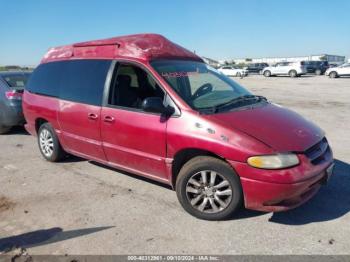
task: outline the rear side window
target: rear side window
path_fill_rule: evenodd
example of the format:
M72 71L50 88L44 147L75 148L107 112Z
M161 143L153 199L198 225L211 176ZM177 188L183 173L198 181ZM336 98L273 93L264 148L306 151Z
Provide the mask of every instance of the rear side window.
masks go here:
M37 67L31 75L28 82L26 86L26 90L33 93L43 95L55 97L59 97L60 82L63 66L63 62L51 62L53 63L42 64Z
M83 103L93 105L101 105L104 87L105 82L107 73L110 67L111 61L107 60L74 60L72 61L65 62L64 70L64 74L62 75L61 84L60 98L65 100Z

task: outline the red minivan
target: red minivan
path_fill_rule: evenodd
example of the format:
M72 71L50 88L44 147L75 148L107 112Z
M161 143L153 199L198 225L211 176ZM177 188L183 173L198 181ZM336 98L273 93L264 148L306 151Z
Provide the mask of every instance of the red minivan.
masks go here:
M265 211L281 211L296 207L311 198L330 177L333 167L332 151L322 130L296 113L268 101L265 97L254 95L229 78L204 63L200 57L159 35L153 34L140 34L79 43L50 49L30 78L23 96L23 106L27 130L38 137L39 150L45 159L56 162L72 154L171 185L176 190L179 201L186 211L201 219L218 220L227 218L243 205L249 209Z

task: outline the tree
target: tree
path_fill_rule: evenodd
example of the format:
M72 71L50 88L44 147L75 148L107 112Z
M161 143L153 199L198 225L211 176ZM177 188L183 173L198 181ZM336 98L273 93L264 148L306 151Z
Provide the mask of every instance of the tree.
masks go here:
M236 65L238 66L236 67L243 68L247 66L247 64L245 63L240 63Z
M328 56L324 55L319 58L321 61L327 61L327 57Z

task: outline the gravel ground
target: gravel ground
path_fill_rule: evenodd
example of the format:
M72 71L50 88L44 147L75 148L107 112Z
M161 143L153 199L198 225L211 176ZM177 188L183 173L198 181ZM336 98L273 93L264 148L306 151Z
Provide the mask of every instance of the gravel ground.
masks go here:
M272 101L295 110L316 123L324 129L333 148L336 164L335 172L329 185L323 188L311 201L296 209L282 213L263 213L244 210L232 220L217 222L201 221L189 215L181 208L173 191L167 187L78 158L72 158L63 163L54 164L44 161L38 150L36 140L20 128L7 135L0 136L0 252L8 251L10 247L6 243L16 243L21 247L25 247L30 254L205 254L350 254L350 134L350 78L330 79L326 77L306 76L295 79L284 77L265 78L261 76L250 76L236 80L257 94L266 96Z

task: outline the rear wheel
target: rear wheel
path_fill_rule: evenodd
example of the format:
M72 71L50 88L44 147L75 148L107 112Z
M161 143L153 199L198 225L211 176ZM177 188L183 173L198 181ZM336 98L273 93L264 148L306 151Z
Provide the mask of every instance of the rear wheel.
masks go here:
M39 148L41 153L45 159L51 162L57 162L61 160L65 157L66 154L62 148L55 132L52 126L48 123L45 123L40 126L38 133L38 142Z
M318 68L315 72L316 75L321 75L322 73L323 72L319 69Z
M330 71L329 77L332 78L337 78L338 76L337 72L333 71L331 73Z
M290 77L294 78L298 76L296 71L294 70L290 70L292 71L288 71L290 72L288 73Z
M11 129L11 127L0 126L0 134L4 134L8 133Z
M212 157L202 156L200 157L195 157L184 165L177 178L176 185L176 190L179 201L185 210L192 215L198 218L208 220L221 220L230 217L242 204L242 190L239 178L228 164L221 160Z
M267 71L263 71L265 72L263 73L265 77L270 77L271 76L271 72L269 70L265 70Z

